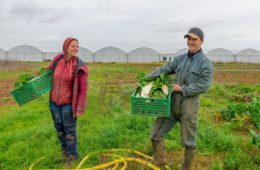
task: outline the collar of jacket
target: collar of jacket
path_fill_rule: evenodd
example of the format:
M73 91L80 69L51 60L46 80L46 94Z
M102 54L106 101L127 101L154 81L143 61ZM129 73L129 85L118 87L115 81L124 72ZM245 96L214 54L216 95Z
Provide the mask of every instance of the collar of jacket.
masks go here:
M203 56L203 52L202 49L200 50L191 57L189 57L188 52L186 56L188 57L186 58L191 58L193 60L200 58Z
M197 52L193 53L193 52L188 51L188 55L189 57L193 57L193 56L201 51L201 47Z
M74 74L80 70L84 71L86 73L87 71L85 66L87 65L78 57L77 58L78 61L77 62L76 69ZM64 55L62 54L60 54L56 56L53 60L52 65L51 63L51 68L54 69L55 65L56 67L57 62L60 62L58 61L64 57Z

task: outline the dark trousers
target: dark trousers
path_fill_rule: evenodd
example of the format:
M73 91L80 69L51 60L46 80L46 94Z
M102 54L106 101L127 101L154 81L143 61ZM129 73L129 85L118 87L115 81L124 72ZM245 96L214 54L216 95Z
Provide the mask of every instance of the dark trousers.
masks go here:
M68 153L77 157L78 157L77 144L76 124L76 118L73 118L72 105L73 104L57 105L54 102L50 101L50 108L52 116L54 123L55 128L57 132L58 139L60 140L62 148L62 150L66 150Z

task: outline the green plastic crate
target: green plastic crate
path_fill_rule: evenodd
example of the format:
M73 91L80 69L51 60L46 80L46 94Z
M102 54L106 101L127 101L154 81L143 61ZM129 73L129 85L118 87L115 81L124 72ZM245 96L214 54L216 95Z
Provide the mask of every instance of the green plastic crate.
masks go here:
M135 95L135 91L131 96L131 113L133 114L144 115L157 116L168 117L170 116L171 108L171 104L172 92L170 89L167 98L163 99L157 98L150 98L136 97Z
M51 70L29 81L25 84L24 85L13 90L11 93L15 100L19 105L22 105L29 102L42 95L48 92L52 89L53 75L53 71Z

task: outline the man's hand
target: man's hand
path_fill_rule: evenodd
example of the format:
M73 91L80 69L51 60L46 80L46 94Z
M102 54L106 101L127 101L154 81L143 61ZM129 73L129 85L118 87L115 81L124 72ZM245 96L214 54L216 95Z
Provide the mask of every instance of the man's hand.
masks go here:
M180 85L176 84L174 84L173 86L173 90L172 88L173 92L182 92L182 87Z

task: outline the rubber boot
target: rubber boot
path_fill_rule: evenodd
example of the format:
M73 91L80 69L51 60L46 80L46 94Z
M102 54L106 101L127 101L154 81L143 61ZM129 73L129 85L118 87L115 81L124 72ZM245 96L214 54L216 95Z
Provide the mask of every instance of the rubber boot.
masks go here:
M181 170L190 170L191 165L196 152L196 149L194 149L186 148L185 150L184 157L184 161L183 161Z
M68 159L69 155L66 149L62 149L62 161L64 162Z
M69 169L73 167L74 163L77 161L77 157L74 155L70 155L70 153L66 162L65 161L64 167L65 169Z
M153 163L158 166L168 165L167 164L166 157L165 144L163 139L159 140L151 140L154 152L154 156Z

